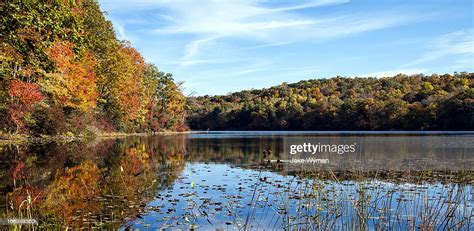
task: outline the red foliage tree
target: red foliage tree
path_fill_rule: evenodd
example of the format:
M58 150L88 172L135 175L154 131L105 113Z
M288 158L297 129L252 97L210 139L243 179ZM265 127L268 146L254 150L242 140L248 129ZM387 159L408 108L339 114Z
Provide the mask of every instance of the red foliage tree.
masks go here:
M24 82L16 79L11 81L8 92L11 98L11 102L8 108L8 112L11 121L15 124L17 132L24 127L24 119L32 110L34 105L39 102L43 99L43 95L41 93L37 84Z
M15 100L19 103L28 106L34 105L35 104L43 99L43 97L41 93L37 84L24 82L20 80L12 80L10 86L9 91L9 95Z

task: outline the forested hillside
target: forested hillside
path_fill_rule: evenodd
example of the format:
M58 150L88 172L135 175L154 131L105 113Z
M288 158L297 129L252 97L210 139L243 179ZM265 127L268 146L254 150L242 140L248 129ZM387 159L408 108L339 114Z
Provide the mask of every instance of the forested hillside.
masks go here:
M474 130L474 73L456 73L452 75L434 75L428 76L416 75L412 76L400 75L384 78L345 78L339 77L328 79L321 79L302 81L292 84L284 84L267 89L242 91L223 96L207 96L188 98L190 109L188 123L192 129L211 130Z
M180 90L179 84L174 83L172 75L163 73L155 66L146 62L139 52L128 43L117 39L111 22L107 20L95 0L77 0L75 1L1 1L0 8L1 19L0 26L0 127L3 133L43 134L54 135L69 133L78 134L87 131L119 131L132 132L170 130L185 130L183 109L185 98Z

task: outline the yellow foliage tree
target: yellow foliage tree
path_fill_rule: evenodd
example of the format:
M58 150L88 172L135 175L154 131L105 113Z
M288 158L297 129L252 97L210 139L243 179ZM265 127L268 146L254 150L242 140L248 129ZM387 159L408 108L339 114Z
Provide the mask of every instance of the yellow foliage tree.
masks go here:
M55 42L52 47L47 50L48 57L56 64L57 71L45 74L45 78L40 81L40 85L42 86L44 91L50 95L53 102L60 105L60 106L72 108L82 112L91 112L96 106L96 100L97 96L96 89L96 77L93 70L95 63L93 56L89 52L85 52L78 57L77 58L72 49L72 44L68 42Z

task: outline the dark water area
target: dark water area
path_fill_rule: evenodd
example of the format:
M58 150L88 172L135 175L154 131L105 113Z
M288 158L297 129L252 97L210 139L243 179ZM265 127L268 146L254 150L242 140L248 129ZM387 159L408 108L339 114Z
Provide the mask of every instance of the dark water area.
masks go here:
M39 221L37 226L17 225L16 228L87 228L98 227L110 229L200 229L204 230L227 229L390 229L460 229L469 230L473 228L474 134L467 132L409 132L336 132L332 133L314 132L205 132L192 134L111 139L85 143L10 145L0 146L0 218L31 218ZM290 143L306 141L325 144L357 144L354 152L342 154L324 152L316 154L317 158L327 159L328 163L317 165L317 168L283 162L289 157L285 149Z

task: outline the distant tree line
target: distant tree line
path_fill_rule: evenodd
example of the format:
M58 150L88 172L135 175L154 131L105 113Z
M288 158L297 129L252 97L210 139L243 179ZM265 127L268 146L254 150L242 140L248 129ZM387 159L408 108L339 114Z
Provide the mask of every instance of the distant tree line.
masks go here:
M430 76L418 75L409 76L400 74L393 77L377 78L348 78L338 77L327 79L314 79L291 84L284 83L278 86L259 90L247 90L220 96L204 96L188 98L189 111L187 121L190 128L200 130L358 130L474 130L474 73L462 73L440 75L434 74Z
M54 1L34 1L1 1L0 9L0 128L3 132L12 133L43 134L54 135L66 133L80 133L86 130L137 132L146 131L173 130L185 130L184 119L184 107L186 99L180 89L180 84L175 83L171 74L163 73L155 66L146 62L139 52L128 42L117 39L111 22L106 19L96 0Z

